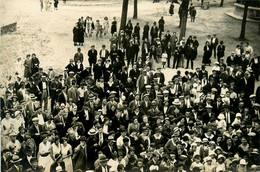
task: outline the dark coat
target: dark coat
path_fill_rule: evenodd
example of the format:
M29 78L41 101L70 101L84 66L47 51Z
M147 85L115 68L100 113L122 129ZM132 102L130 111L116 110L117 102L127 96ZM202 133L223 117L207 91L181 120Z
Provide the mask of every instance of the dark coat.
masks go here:
M95 64L97 60L97 50L92 50L94 51L90 50L88 52L89 60L88 58L89 62L91 62Z

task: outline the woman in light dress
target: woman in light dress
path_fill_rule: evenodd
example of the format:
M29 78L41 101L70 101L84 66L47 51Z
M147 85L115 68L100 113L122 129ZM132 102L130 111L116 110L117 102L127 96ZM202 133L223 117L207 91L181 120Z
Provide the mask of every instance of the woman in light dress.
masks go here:
M108 17L105 17L104 20L103 25L104 33L104 37L107 33L108 35L109 24Z
M51 144L49 140L48 134L42 134L43 141L39 144L38 161L39 166L41 166L45 168L44 172L49 172L50 170L50 168L52 160L50 154Z
M9 134L10 134L12 130L11 131L12 124L11 126L12 120L10 116L9 112L6 112L5 114L5 118L2 119L1 124L2 135L1 140L1 144L2 148L5 148L7 144L9 141Z
M72 152L72 147L71 145L67 143L67 139L68 138L64 137L61 139L63 140L63 144L61 144L61 152L63 161L65 164L65 168L66 172L73 172L72 159L71 160Z
M52 159L52 163L49 164L53 164L56 160L57 158L61 156L61 146L59 136L55 136L54 141L54 143L52 143L50 151L50 154Z

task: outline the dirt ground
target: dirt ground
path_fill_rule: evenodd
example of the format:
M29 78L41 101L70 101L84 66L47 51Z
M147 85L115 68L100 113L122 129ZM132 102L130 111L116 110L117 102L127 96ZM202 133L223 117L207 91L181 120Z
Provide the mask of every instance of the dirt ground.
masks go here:
M8 24L14 21L18 22L18 28L16 32L1 36L1 59L0 64L1 74L1 78L5 78L8 75L14 75L15 71L23 71L16 67L14 63L18 57L25 59L26 54L30 54L35 53L40 61L40 66L47 70L49 66L53 66L56 73L61 73L66 65L69 63L69 59L73 57L76 51L72 41L72 30L79 17L93 16L94 21L98 19L102 21L106 15L109 19L110 23L115 15L120 22L122 4L120 0L111 1L107 0L97 1L69 1L65 6L61 0L59 4L59 9L52 12L40 11L40 0L1 0L1 19L2 25ZM203 48L207 35L216 33L219 40L224 40L226 47L226 56L235 49L235 46L241 42L237 39L240 33L241 21L229 17L224 13L233 11L232 0L225 0L224 8L221 8L215 5L208 10L203 10L197 7L197 14L196 21L192 24L188 18L186 35L196 35L200 43L199 50L199 56L195 62L195 67L201 66ZM170 3L166 4L166 0L163 0L159 3L152 3L152 0L139 0L138 9L138 20L132 20L133 25L139 22L142 29L145 22L149 21L150 25L154 21L158 21L163 15L166 23L165 29L179 33L178 23L179 25L178 9L179 5L175 3L174 16L169 16L168 11ZM258 28L258 24L249 22L247 24L246 37L254 49L255 53L259 53L260 38L257 34ZM109 45L109 36L102 38L86 38L82 51L84 55L84 66L88 66L87 57L87 52L92 44L96 45L97 50L100 50L102 44ZM166 81L169 80L176 71L171 69L164 69L163 71L166 75ZM133 13L133 0L129 1L128 18L132 19ZM212 63L216 60L212 58Z

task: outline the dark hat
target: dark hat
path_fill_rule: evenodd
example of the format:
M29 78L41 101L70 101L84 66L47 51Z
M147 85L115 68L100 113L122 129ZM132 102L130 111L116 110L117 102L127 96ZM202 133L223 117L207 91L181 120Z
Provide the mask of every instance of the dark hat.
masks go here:
M80 139L80 141L87 141L86 137L84 136L83 135Z

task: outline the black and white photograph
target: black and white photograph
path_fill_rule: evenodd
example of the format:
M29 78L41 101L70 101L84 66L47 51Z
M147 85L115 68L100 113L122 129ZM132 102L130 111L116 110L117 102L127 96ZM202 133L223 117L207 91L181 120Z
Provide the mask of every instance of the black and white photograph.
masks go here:
M0 143L1 153L0 171L5 172L260 172L260 15L260 0L1 0L0 99Z

